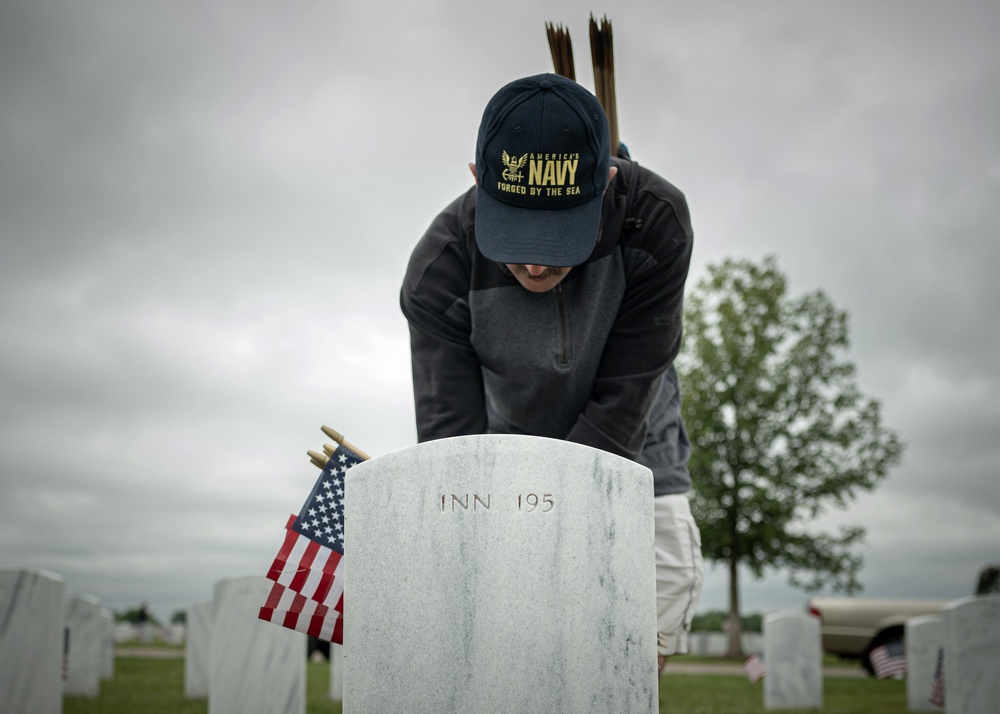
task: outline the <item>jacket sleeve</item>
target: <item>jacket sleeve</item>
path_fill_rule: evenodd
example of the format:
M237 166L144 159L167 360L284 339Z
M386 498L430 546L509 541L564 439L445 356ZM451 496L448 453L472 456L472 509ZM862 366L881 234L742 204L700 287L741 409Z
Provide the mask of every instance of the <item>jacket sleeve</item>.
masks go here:
M646 437L649 415L665 374L678 353L682 337L683 292L689 268L693 239L686 201L676 188L655 176L656 191L644 192L636 199L635 216L641 217L641 227L621 239L628 285L603 354L590 399L566 438L632 459L639 457Z
M487 422L481 368L470 341L471 326L468 300L470 273L469 258L462 239L464 229L459 208L467 196L459 199L437 217L412 253L403 283L400 298L401 308L409 323L411 359L418 442L454 436L485 433Z

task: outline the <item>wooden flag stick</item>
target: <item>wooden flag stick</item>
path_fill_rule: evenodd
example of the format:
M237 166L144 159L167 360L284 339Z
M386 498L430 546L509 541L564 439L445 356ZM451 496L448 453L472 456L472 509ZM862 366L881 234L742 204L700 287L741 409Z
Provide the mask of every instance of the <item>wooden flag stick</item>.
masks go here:
M306 452L310 459L313 464L322 470L325 467L329 457L324 454L321 454L311 450Z
M609 123L611 143L611 155L617 157L620 147L615 80L613 37L611 22L605 15L599 26L591 13L590 20L590 41L595 84L595 93L605 111Z
M345 448L348 449L356 454L363 460L367 460L371 458L370 456L360 449L346 440L343 435L329 427L324 425L321 428L326 435Z
M561 25L556 25L546 22L546 29L550 51L552 57L555 73L575 81L575 70L572 47L569 30Z

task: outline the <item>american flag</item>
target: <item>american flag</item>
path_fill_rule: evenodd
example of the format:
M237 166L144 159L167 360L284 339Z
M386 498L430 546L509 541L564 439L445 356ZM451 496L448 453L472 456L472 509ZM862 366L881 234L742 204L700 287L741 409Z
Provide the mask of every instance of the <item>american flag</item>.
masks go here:
M897 638L871 650L869 658L877 678L881 679L905 676L907 670L903 642Z
M765 666L762 654L753 654L743 663L743 670L750 682L755 683L761 679L765 674Z
M931 688L928 699L930 703L943 708L945 704L945 686L944 663L944 649L939 647L938 650L936 664Z
M342 644L343 630L344 477L348 469L364 459L342 445L338 445L327 462L298 515L289 516L283 543L266 576L275 582L265 603L260 609L258 618L329 641Z

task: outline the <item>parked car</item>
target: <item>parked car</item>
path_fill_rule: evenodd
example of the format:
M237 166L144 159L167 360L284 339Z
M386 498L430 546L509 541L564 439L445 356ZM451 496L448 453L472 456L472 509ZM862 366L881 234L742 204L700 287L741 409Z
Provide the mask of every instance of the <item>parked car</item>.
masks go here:
M808 600L808 610L821 619L822 646L825 651L847 659L860 659L862 666L870 673L874 673L869 653L875 648L896 641L903 642L905 621L912 617L939 613L948 600L885 599L834 597L816 597Z
M917 616L938 614L949 600L907 599L884 599L841 597L815 597L808 600L807 609L821 620L822 647L825 651L847 659L858 659L869 673L874 673L870 655L875 648L894 642L903 643L906 619ZM981 568L975 587L975 594L1000 593L1000 562Z

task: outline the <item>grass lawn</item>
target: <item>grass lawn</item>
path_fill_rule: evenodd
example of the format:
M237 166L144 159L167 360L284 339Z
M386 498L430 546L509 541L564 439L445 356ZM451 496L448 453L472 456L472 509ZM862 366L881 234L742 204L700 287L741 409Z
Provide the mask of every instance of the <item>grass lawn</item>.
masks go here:
M744 676L722 675L678 675L662 677L660 685L659 711L674 714L753 714L766 712L763 705L763 680L753 685ZM900 680L889 680L837 678L824 678L824 714L890 714L907 712L905 682ZM784 714L819 711L818 710L781 710Z
M117 657L114 679L101 682L100 696L96 698L65 697L64 714L207 714L207 699L189 700L183 696L184 659L180 658L163 659L131 657ZM746 714L763 713L763 681L753 685L741 675L697 675L676 674L664 676L660 684L660 711L672 714ZM823 714L889 714L906 712L905 682L893 680L825 678ZM306 714L341 714L341 704L327 699L330 671L327 663L308 663ZM801 710L782 710L790 714Z
M113 679L100 682L100 695L94 699L70 695L64 698L64 714L208 714L207 699L188 699L184 697L184 658L167 658L117 657L115 663L115 675ZM330 674L329 663L307 663L307 714L339 714L342 710L339 702L332 702L327 697Z
M746 658L740 659L731 659L723 657L687 654L676 655L670 659L670 662L700 664L712 663L716 664L723 663L742 665ZM827 653L823 653L821 661L821 665L824 669L833 668L860 670L861 666L859 660L847 660Z

